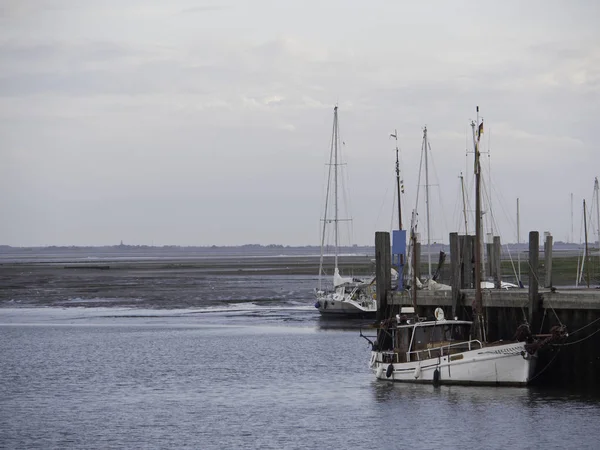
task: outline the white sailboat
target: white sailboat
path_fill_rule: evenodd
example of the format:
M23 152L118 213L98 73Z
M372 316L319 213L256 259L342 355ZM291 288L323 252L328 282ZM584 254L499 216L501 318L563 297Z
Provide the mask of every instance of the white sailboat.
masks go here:
M338 193L340 168L343 164L340 155L340 141L338 121L338 106L334 107L334 117L329 164L329 171L321 240L321 248L319 270L319 285L316 291L316 301L314 306L324 315L374 316L377 308L374 279L364 280L352 277L343 277L340 273L338 265L339 257L339 223L351 219L344 219L339 217ZM325 247L326 234L328 225L333 225L334 243L334 271L332 279L332 287L328 289L323 288ZM331 190L333 186L333 217L329 216L328 206Z
M377 341L371 342L372 350L369 365L377 379L404 382L442 384L527 385L534 374L537 347L531 344L532 338L530 333L524 333L522 341L502 341L494 343L486 342L482 302L481 267L481 222L480 165L479 140L484 128L477 117L478 132L475 148L476 222L475 277L476 294L473 321L446 319L441 308L436 308L434 321L416 316L414 308L402 308L401 314L381 322Z

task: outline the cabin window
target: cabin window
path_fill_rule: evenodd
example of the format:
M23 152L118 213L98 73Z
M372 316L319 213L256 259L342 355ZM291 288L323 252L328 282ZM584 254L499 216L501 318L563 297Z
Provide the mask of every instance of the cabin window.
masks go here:
M468 341L470 334L470 325L466 324L453 324L451 332L451 340L456 341Z
M408 351L410 341L412 334L410 329L406 328L399 328L396 332L396 349L400 352L404 352Z

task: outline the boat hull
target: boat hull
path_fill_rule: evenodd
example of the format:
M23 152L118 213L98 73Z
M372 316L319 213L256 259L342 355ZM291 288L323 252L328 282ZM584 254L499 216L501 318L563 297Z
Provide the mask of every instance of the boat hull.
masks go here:
M322 315L327 316L345 316L368 317L375 317L376 313L376 306L367 305L363 305L358 302L350 300L342 300L318 299L315 306Z
M383 362L384 353L372 351L370 366L377 379L400 382L442 384L492 385L515 386L528 385L534 374L536 357L528 354L522 342L499 345L428 359L403 363L392 363L393 368L389 369L390 363Z

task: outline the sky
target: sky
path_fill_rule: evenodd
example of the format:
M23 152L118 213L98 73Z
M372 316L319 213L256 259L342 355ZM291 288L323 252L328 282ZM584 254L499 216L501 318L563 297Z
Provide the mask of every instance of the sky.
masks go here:
M516 198L520 199L521 241L530 230L550 231L556 240L581 241L582 199L595 206L593 178L600 175L600 141L596 132L600 118L600 3L593 1L412 2L374 0L232 1L80 0L0 0L0 243L14 246L131 244L136 245L218 245L261 244L312 245L319 244L334 106L338 105L349 213L353 220L351 244L373 245L375 231L390 231L394 206L395 141L388 136L397 128L404 185L403 222L408 225L416 200L423 128L427 126L431 148L430 181L431 240L448 242L448 232L461 230L462 200L459 175L464 172L467 192L472 191L472 145L467 140L477 104L485 124L482 147L486 182L491 193L495 232L506 242L516 242ZM596 211L591 211L590 240L597 239ZM424 239L423 190L421 186L419 226ZM572 234L571 192L574 198Z

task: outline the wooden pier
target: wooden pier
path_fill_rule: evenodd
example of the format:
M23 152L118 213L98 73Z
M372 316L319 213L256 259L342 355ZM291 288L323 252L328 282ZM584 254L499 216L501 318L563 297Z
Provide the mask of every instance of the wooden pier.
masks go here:
M534 334L547 334L554 325L566 325L569 335L563 342L545 348L540 352L534 384L539 384L567 388L600 389L600 289L563 289L552 286L551 270L546 272L545 279L540 282L546 287L539 289L539 233L534 231L529 234L529 284L527 288L483 289L483 307L488 340L493 341L513 339L518 326L527 321ZM473 316L472 306L475 298L472 273L473 263L473 249L469 243L473 241L471 236L458 236L455 232L450 235L452 290L419 290L415 291L392 291L389 275L391 268L389 232L377 232L375 242L378 307L378 320L397 314L402 306L414 306L421 316L432 317L435 308L441 307L447 316L470 320ZM545 244L545 267L551 267L551 237ZM492 272L495 283L499 287L500 274ZM498 258L490 265L499 269Z

